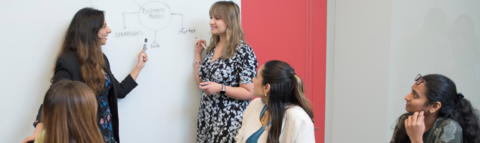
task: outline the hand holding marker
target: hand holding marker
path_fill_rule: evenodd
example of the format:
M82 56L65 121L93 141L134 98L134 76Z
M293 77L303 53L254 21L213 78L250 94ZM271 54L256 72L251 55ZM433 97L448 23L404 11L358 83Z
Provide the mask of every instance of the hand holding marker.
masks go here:
M201 42L201 44L205 50L207 49L205 45ZM200 38L199 40L197 36L196 39L197 41L200 40Z
M204 49L206 50L207 49L205 45L201 42L200 42ZM201 87L206 86L208 85L208 84L201 83L200 86L203 86ZM197 41L200 40L200 38L199 40L197 36L196 39Z
M144 55L146 50L147 44L148 39L146 37L145 40L143 48L143 53Z
M147 47L147 43L148 39L146 37L145 40L143 48L143 57L145 58L145 52ZM143 60L145 61L145 59Z

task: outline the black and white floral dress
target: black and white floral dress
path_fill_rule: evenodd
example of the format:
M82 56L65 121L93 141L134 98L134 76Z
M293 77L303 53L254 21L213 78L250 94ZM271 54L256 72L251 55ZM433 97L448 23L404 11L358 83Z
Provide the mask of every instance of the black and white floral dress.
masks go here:
M219 93L212 95L207 95L203 91L198 115L197 130L197 143L231 143L235 142L234 138L241 127L243 114L250 102L249 100L237 100ZM256 69L258 65L256 57L252 49L247 44L242 41L237 47L236 52L232 57L224 60L219 58L212 62L211 62L215 49L207 53L200 66L199 67L199 76L203 82L209 81L233 87L239 87L240 84L247 84L252 83L252 79L256 76Z

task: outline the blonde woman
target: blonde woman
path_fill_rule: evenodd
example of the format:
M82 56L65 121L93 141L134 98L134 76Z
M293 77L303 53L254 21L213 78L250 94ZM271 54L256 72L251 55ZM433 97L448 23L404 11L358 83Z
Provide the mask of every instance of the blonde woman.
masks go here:
M205 44L205 40L198 40L196 44L194 66L195 64L195 77L199 88L203 90L198 116L197 131L197 142L219 143L228 142L235 142L234 138L241 126L242 122L243 113L253 97L253 86L252 79L256 76L257 60L253 51L245 41L240 19L240 10L237 4L230 1L219 1L212 5L210 9L210 25L212 34L209 45L206 50L206 55L202 59L201 54L204 49L201 44Z
M52 84L50 88L47 92L44 99L42 111L43 130L42 131L35 141L35 143L103 143L103 139L96 122L97 118L97 101L95 95L87 85L81 82L68 80L64 79Z

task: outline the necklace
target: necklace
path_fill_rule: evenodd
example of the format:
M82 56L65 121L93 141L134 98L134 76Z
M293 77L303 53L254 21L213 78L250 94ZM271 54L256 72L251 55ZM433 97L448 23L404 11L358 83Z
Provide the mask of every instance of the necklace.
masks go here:
M261 120L262 127L264 127L265 131L267 130L267 126L269 122L267 117L268 113L268 110L266 110L263 115L262 118L264 120Z

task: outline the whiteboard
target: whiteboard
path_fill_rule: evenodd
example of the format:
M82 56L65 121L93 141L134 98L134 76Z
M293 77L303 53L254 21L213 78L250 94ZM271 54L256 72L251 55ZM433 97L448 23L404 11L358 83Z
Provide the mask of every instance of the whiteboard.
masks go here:
M164 0L160 1L150 0L99 0L67 1L57 0L37 1L33 0L13 1L2 0L0 7L0 42L1 74L0 99L0 142L20 142L32 133L34 129L32 125L45 93L49 86L55 59L65 32L74 14L83 7L92 7L105 11L107 24L112 30L108 37L107 43L102 49L109 59L112 71L119 82L130 73L137 61L137 56L143 45L144 39L148 37L148 52L149 60L137 79L138 86L124 99L119 100L120 137L122 142L195 142L197 117L201 93L195 82L193 64L195 37L208 40L210 36L208 8L217 0ZM233 1L241 6L240 0Z

